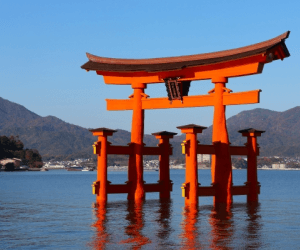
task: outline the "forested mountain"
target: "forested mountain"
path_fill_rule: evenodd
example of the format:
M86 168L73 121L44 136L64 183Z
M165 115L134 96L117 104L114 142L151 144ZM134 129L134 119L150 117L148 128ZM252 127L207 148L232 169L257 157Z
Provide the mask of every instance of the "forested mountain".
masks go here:
M55 157L59 159L70 158L79 158L81 157L88 158L92 156L92 145L96 139L88 129L65 122L58 118L51 116L42 117L30 111L21 105L11 102L0 97L0 135L11 136L9 135L19 136L20 140L24 143L25 148L31 148L38 149L44 160ZM123 130L119 130L108 140L114 144L125 145L130 142L130 132ZM157 141L154 136L146 135L145 138L145 143L148 145L156 145Z
M244 111L228 119L227 124L231 145L242 145L246 142L246 138L242 137L238 130L249 128L253 128L266 131L262 136L258 138L258 142L261 148L261 155L272 156L276 155L281 156L296 156L300 155L300 132L298 128L300 127L300 107L298 106L283 112L278 112L259 108L247 111ZM208 143L211 139L212 127L209 127L199 138L201 142Z
M31 121L40 117L36 114L30 111L24 107L18 104L11 102L0 97L0 129L4 129L4 128L20 126L20 124L25 125L25 126Z
M53 116L42 117L30 111L21 105L11 102L0 97L0 135L12 136L19 136L20 140L24 143L25 148L33 148L38 150L45 160L54 157L67 158L92 157L92 145L96 138L92 136L88 129L67 123ZM227 120L228 129L232 145L243 145L247 139L243 137L236 131L250 127L267 131L257 140L261 147L261 155L270 155L293 156L300 155L300 133L299 129L300 121L300 107L296 107L283 112L278 112L265 109L255 109L248 111L244 111L232 117ZM130 142L130 132L121 129L108 140L114 144L125 145ZM178 135L171 142L174 148L174 158L183 158L181 152L180 143L184 139L184 135ZM203 134L199 135L199 140L204 144L211 144L211 138L212 126L205 130ZM144 143L149 146L155 146L158 142L153 135L145 135Z

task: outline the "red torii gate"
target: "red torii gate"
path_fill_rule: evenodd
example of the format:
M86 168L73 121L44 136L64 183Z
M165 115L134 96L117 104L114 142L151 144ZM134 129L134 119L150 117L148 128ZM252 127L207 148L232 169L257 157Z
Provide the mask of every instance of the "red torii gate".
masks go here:
M219 186L214 196L216 203L232 203L232 180L231 159L225 113L225 105L234 105L259 103L259 95L261 90L234 93L225 86L229 78L244 76L262 73L264 65L278 59L282 60L290 55L284 41L289 35L289 31L270 40L241 48L217 52L187 56L147 59L120 59L99 57L86 53L89 61L81 67L87 71L92 70L103 76L105 84L131 85L134 93L126 100L115 100L107 99L107 110L133 110L130 149L125 152L129 154L128 177L130 188L127 184L128 199L139 201L145 198L145 185L143 179L143 156L146 150L143 143L144 127L144 110L151 109L179 108L214 106L213 133L212 143L220 145L214 154L211 167L213 184ZM191 81L211 79L215 87L206 95L187 96ZM149 83L166 83L168 98L149 98L144 91ZM92 130L94 135L98 135L100 143L102 137L106 137L114 132L105 128ZM98 181L95 185L98 200L100 190L108 185L105 180L101 181L98 176ZM98 172L105 167L105 160L98 161ZM95 146L100 157L99 143ZM106 200L107 193L99 200ZM154 154L164 155L161 151ZM192 200L197 203L196 195ZM192 163L187 163L187 169L189 164L194 164L194 159ZM102 142L101 151L104 144ZM118 150L113 151L117 154ZM170 152L166 155L169 157Z

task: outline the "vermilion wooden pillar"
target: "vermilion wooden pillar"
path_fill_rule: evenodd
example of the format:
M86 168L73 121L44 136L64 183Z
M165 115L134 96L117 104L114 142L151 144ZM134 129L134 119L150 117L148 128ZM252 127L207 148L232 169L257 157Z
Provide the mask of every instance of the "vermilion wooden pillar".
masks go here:
M182 187L185 191L185 205L198 205L198 175L197 152L197 148L198 144L197 137L197 133L202 133L202 130L206 128L206 127L199 126L194 124L188 124L190 125L180 126L176 128L181 129L181 132L186 134L185 147L186 152L184 152L186 157L186 180Z
M229 142L227 129L226 124L225 109L225 105L223 105L224 92L229 92L225 85L228 81L226 77L215 77L211 79L215 86L214 90L211 92L214 96L214 107L213 130L212 141L215 148L215 155L212 156L211 172L212 174L212 182L216 187L216 194L214 197L214 203L223 203L232 204L232 196L231 192L232 182L232 173L231 158L229 150Z
M166 132L168 131L163 131L156 133L152 133L158 140L159 138L159 147L162 147L163 152L159 157L160 168L159 169L159 181L160 183L163 187L161 192L160 193L160 198L163 199L168 199L170 198L170 194L172 187L172 183L170 179L170 175L169 158L172 149L170 143L169 144L169 139L174 138L172 137L178 133Z
M107 144L109 143L107 140L107 136L112 136L115 131L117 130L113 130L105 128L99 128L90 130L93 134L94 136L98 136L98 141L93 145L94 149L94 153L98 155L97 168L97 180L94 184L95 191L96 195L96 201L99 203L106 203L107 201Z
M133 114L132 118L131 141L133 145L134 151L129 157L128 172L128 179L131 186L130 191L128 194L128 200L143 200L145 197L145 193L143 183L143 146L144 124L144 111L142 108L142 99L144 95L144 89L146 88L146 84L136 83L131 85L134 90L134 94L129 97L133 99Z
M247 147L248 151L247 160L248 165L247 166L247 183L249 186L249 193L247 196L247 201L250 202L257 202L258 200L258 195L260 192L260 186L258 181L257 180L257 157L259 154L259 148L257 142L257 136L262 136L260 135L266 131L263 131L257 130L250 128L248 129L238 131L243 134L242 135L247 137Z

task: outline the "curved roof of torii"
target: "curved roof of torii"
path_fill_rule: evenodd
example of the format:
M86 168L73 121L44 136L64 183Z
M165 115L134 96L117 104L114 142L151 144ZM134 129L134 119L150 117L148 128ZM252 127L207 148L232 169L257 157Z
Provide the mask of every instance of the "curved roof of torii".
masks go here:
M290 30L281 35L269 40L259 43L239 48L215 52L184 56L159 58L147 59L123 59L100 57L87 53L88 62L81 66L82 69L91 70L95 70L98 74L103 75L113 73L131 73L146 72L148 73L172 71L195 67L219 64L243 59L262 54L264 57L263 61L259 62L266 63L273 60L282 59L290 56L289 52L285 44L285 39L289 37Z

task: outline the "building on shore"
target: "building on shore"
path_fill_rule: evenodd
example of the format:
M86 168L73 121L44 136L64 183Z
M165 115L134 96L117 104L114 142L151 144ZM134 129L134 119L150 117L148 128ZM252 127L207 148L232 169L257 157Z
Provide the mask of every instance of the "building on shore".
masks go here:
M22 160L17 158L6 158L8 159L4 159L0 160L0 164L3 166L4 166L9 163L10 163L14 164L15 168L19 168L21 165Z
M285 169L286 168L286 164L280 164L282 163L278 164L272 164L272 169Z
M197 157L197 162L203 163L207 162L205 163L211 163L211 155L209 154L198 154Z
M44 168L53 169L64 169L65 167L65 165L53 164L44 164Z

